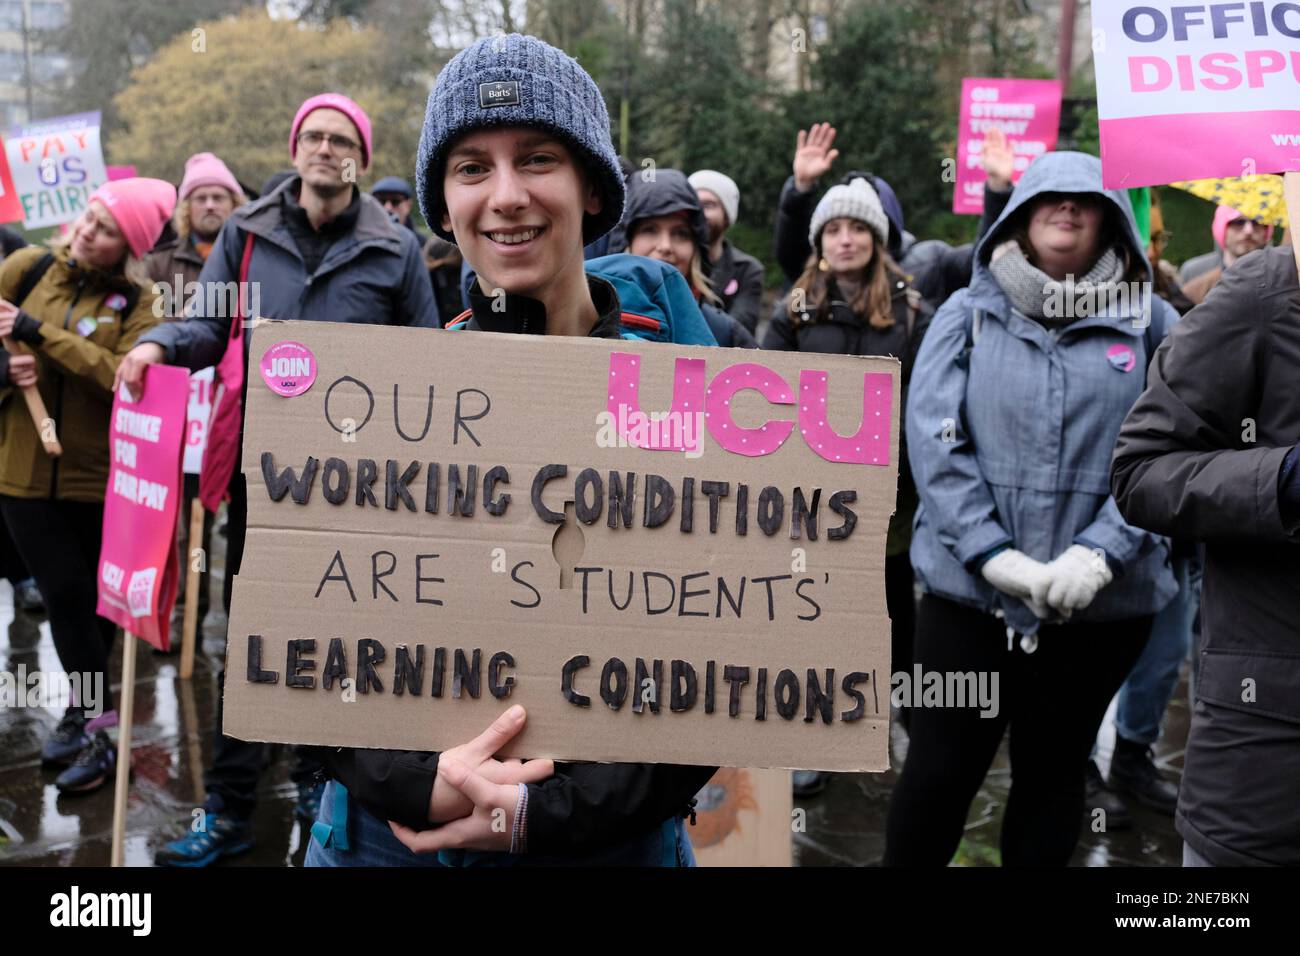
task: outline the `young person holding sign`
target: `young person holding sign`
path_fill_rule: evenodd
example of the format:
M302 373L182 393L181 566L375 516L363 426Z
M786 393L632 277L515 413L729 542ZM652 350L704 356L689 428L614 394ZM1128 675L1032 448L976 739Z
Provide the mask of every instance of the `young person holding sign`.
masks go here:
M637 332L612 283L584 269L583 248L612 229L624 207L624 183L609 135L608 117L600 90L576 61L533 37L512 35L482 40L457 55L441 72L430 95L417 161L417 189L425 218L443 238L456 242L479 278L470 291L471 308L452 327L514 333L618 338ZM677 866L694 862L681 817L694 794L709 780L715 768L632 764L560 764L495 760L494 754L524 727L524 709L513 706L476 740L441 754L322 748L334 780L328 787L306 863L315 866L606 863ZM683 311L670 317L675 326L701 328L702 320L678 271L667 264L623 255L593 262L592 270L625 268L684 294L673 299Z
M108 182L91 195L86 210L50 248L30 247L7 257L0 269L0 336L24 350L0 352L0 511L46 602L56 649L65 672L97 680L107 696L107 668L116 627L96 614L105 489L110 467L109 420L117 365L140 336L160 321L153 314L154 294L141 260L154 244L175 205L175 188L162 180L136 178ZM115 710L87 718L86 706L106 707L107 701L73 700L42 752L42 762L56 767L73 763L55 781L64 792L85 792L100 787L114 770L116 751L103 729L116 724ZM49 438L40 432L13 387L38 387L64 453L52 459L41 446Z
M1001 708L993 720L962 708L915 708L910 717L908 756L890 805L885 862L891 865L947 865L957 849L970 805L1009 725L1013 781L1000 838L1004 865L1066 865L1077 842L1084 807L1085 769L1101 717L1148 640L1153 617L1176 593L1167 540L1126 524L1109 492L1109 458L1122 421L1142 390L1147 364L1177 314L1151 291L1151 275L1126 195L1102 188L1100 161L1077 152L1048 153L1027 168L997 223L977 247L973 282L946 302L929 327L912 375L906 419L909 456L921 502L910 554L924 594L917 614L915 661L926 670L1000 672Z

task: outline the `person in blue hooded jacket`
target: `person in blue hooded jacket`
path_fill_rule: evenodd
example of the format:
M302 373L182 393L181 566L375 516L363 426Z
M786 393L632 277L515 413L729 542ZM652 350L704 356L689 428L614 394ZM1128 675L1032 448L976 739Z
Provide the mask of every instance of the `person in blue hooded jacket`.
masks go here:
M417 159L417 193L425 219L444 238L457 244L477 275L469 294L471 309L451 323L448 329L715 344L680 274L669 264L633 256L611 256L584 262L584 248L609 231L623 212L624 183L610 139L607 110L595 82L569 56L535 38L513 34L481 40L455 56L439 75L431 92ZM494 755L523 729L528 715L516 705L503 712L478 738L439 753L321 748L330 778L305 862L308 866L425 865L693 865L693 856L683 817L716 768L650 764L500 760Z
M627 203L622 222L629 253L672 264L685 278L718 344L724 347L757 348L758 344L750 330L723 310L722 301L713 288L708 275L708 225L699 197L683 172L673 169L656 170L649 182L635 175L629 184Z
M1095 735L1109 703L1148 640L1153 617L1177 592L1167 539L1127 524L1109 491L1109 461L1122 422L1143 389L1146 365L1177 313L1152 293L1151 276L1126 194L1102 188L1100 160L1077 152L1046 153L1027 169L1001 215L977 248L972 282L940 308L926 334L913 371L906 413L907 448L920 499L910 556L923 593L916 622L915 659L924 672L994 672L1000 676L996 712L960 707L915 707L910 718L908 755L889 808L885 864L945 866L958 847L971 802L1009 726L1012 782L1000 837L1003 865L1066 865L1075 847L1083 817L1085 769Z

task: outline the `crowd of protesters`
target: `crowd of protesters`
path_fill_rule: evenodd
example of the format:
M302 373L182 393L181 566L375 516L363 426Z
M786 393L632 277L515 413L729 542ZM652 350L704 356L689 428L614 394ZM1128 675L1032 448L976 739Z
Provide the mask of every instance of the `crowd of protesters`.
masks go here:
M431 89L411 181L390 169L365 193L348 171L369 172L373 134L365 109L340 92L310 97L287 122L287 170L253 191L212 151L190 157L176 187L157 179L121 179L100 187L62 237L36 248L5 229L0 277L0 567L23 610L45 610L65 670L106 675L115 628L95 613L111 399L119 386L138 394L148 364L214 369L218 388L201 475L187 478L184 498L204 504L203 542L178 541L178 554L211 547L212 518L225 503L226 560L222 604L227 613L248 526L241 397L248 367L247 302L228 315L213 296L157 308L158 288L220 282L259 289L261 316L435 329L616 338L629 333L676 343L899 358L904 402L898 491L884 558L893 669L1000 673L998 718L956 707L900 709L909 747L888 810L886 864L945 865L956 852L971 801L1008 733L1013 780L1001 829L1004 865L1066 865L1089 813L1102 808L1114 828L1132 824L1125 797L1176 817L1187 865L1300 864L1300 649L1294 628L1300 515L1300 414L1287 392L1300 362L1300 290L1291 249L1274 245L1272 228L1224 206L1214 216L1215 252L1175 269L1161 258L1169 238L1157 203L1141 227L1128 193L1103 188L1100 161L1078 152L1048 152L1016 177L1010 144L994 130L982 153L987 182L976 242L956 247L911 235L891 184L869 171L851 169L819 192L839 157L833 126L817 122L797 135L790 176L777 198L773 256L787 285L765 309L764 265L727 238L742 209L738 184L723 170L659 170L645 178L614 150L600 89L562 50L517 34L474 44L448 62ZM307 865L692 865L689 810L715 767L498 760L527 717L515 706L473 740L441 753L294 747L297 815L313 828ZM222 735L219 706L206 778L205 826L156 849L159 865L204 866L252 847L256 791L273 749ZM115 711L73 700L41 751L63 793L93 793L113 777ZM1189 658L1198 662L1182 793L1152 758L1164 713ZM56 423L63 454L52 458L17 392L36 388ZM1101 723L1116 694L1115 745L1107 780L1093 759ZM638 294L656 298L667 321L651 335L639 326ZM518 96L502 106L479 103L480 85L515 81ZM828 775L799 771L795 792L814 795ZM209 612L205 575L197 612Z

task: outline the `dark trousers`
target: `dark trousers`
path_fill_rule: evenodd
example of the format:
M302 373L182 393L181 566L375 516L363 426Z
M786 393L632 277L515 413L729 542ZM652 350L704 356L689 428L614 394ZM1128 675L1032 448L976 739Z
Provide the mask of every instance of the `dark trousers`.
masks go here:
M916 621L916 600L914 588L914 575L909 554L904 553L886 557L885 570L886 604L891 620L891 671L911 671L914 649L914 636ZM905 730L910 727L910 710L906 707L900 707L898 718Z
M1026 655L1017 639L1009 652L1005 622L986 613L926 594L918 608L915 659L925 672L999 672L999 705L996 717L982 717L979 708L914 707L910 713L907 760L891 797L884 862L890 866L945 866L957 851L969 809L1009 725L1012 783L1001 830L1002 863L1007 866L1066 866L1076 845L1083 820L1085 766L1106 708L1140 654L1151 630L1151 616L1098 623L1072 623L1042 627L1036 652Z
M218 675L219 689L212 767L205 773L206 803L209 810L220 811L245 819L251 816L256 802L256 788L261 774L271 760L271 745L241 740L223 735L225 664ZM246 482L242 474L237 473L232 481L228 508L226 569L223 587L223 606L229 614L234 575L238 573L242 561L247 525L247 499ZM290 777L300 785L310 785L322 767L312 756L309 748L295 747L295 768Z
M916 621L916 601L914 589L914 574L908 552L886 557L885 570L886 604L891 620L891 671L911 671Z
M52 635L61 666L67 673L102 674L103 688L110 688L108 669L117 625L95 613L98 597L97 582L104 508L102 503L20 498L0 495L0 509L19 556L35 580L45 602Z

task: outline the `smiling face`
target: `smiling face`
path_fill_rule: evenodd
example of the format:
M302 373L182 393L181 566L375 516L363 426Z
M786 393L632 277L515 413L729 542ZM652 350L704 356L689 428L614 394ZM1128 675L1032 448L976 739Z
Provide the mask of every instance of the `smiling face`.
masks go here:
M628 250L631 254L644 256L666 262L674 266L689 281L693 259L697 253L696 236L690 225L688 213L684 210L665 215L643 219L635 223Z
M69 252L71 258L77 262L95 269L110 271L120 263L128 252L128 245L114 218L100 202L94 200L72 225Z
M312 111L304 119L299 130L293 165L304 182L320 195L327 196L351 189L356 174L364 170L360 132L343 112L330 108L320 108ZM330 137L341 137L353 144L347 147L332 143ZM306 140L320 139L313 146ZM351 180L343 178L350 170Z
M1036 261L1054 266L1043 270L1052 274L1055 269L1076 274L1085 273L1096 260L1100 252L1104 214L1104 198L1092 193L1047 193L1037 198L1031 207L1028 224L1028 236Z
M821 250L831 272L840 278L859 278L870 263L874 254L875 238L869 226L863 221L848 217L841 217L828 221L821 234Z
M584 214L595 215L602 209L598 186L567 146L545 131L513 127L470 132L456 142L448 153L443 180L444 204L441 227L454 235L464 257L480 276L480 288L490 294L494 288L547 301L549 292L572 281L582 271Z

